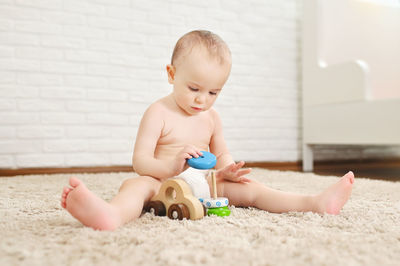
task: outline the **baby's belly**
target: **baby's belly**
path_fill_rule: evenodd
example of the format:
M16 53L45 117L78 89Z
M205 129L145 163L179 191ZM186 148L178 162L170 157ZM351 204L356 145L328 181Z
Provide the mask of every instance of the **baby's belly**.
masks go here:
M157 159L170 160L176 157L179 152L185 147L185 144L165 144L161 145L158 145L155 151L155 156ZM200 144L199 143L195 144L190 144L192 145L203 151L208 151L208 145L204 144Z

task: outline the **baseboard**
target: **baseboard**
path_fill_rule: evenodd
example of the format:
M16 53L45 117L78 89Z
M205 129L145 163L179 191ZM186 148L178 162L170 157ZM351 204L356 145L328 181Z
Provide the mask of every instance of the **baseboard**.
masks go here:
M84 173L99 173L122 172L133 172L132 166L109 166L101 167L97 166L95 167L81 167L59 168L31 168L9 169L0 169L0 176L6 176L27 175L51 174Z
M82 167L60 168L31 168L9 169L0 169L0 176L32 175L37 174L49 174L72 173L97 173L120 172L133 172L132 166L110 166L100 167ZM394 159L371 159L365 160L321 161L317 161L313 164L316 171L330 169L368 169L391 168L400 168L400 158ZM255 168L256 167L273 170L292 171L302 171L302 161L297 161L295 162L246 162L245 167Z

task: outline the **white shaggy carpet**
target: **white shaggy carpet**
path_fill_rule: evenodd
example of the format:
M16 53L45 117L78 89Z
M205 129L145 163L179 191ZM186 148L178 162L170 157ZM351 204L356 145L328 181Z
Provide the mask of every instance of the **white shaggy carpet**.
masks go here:
M374 265L400 265L400 183L362 179L356 179L352 197L339 216L304 213L274 214L256 209L232 208L232 215L226 218L216 217L207 217L198 221L177 221L162 217L155 217L148 213L114 232L100 232L84 227L60 207L59 199L63 187L67 182L70 175L38 175L0 178L0 265L193 265ZM315 193L337 181L337 177L325 177L294 172L283 172L254 169L250 177L261 181L276 189L304 193ZM114 174L87 174L77 175L98 195L107 200L111 199L124 179L136 175L132 173L116 173Z

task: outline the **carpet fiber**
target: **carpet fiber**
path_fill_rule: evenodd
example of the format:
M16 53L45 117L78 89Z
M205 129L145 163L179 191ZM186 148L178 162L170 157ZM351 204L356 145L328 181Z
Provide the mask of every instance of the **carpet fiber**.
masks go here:
M177 221L162 217L155 217L149 213L113 232L100 232L84 227L60 207L59 200L63 186L67 183L69 175L38 175L0 178L0 265L182 265L196 264L209 265L398 265L400 258L400 183L364 179L356 178L352 196L339 216L301 213L274 214L252 208L231 208L232 214L228 218L209 217L196 221ZM316 193L338 180L338 178L291 172L283 172L254 169L250 176L276 189L302 193ZM114 174L86 174L78 175L94 193L107 200L111 199L125 178L137 176L133 173L116 173Z

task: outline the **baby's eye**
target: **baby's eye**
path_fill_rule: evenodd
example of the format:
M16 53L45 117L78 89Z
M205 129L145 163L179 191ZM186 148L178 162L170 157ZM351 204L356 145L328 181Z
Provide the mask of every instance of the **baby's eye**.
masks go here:
M209 94L212 95L217 95L217 93L215 92L211 92L210 90Z
M196 92L200 89L194 88L189 86L188 88L192 91Z

